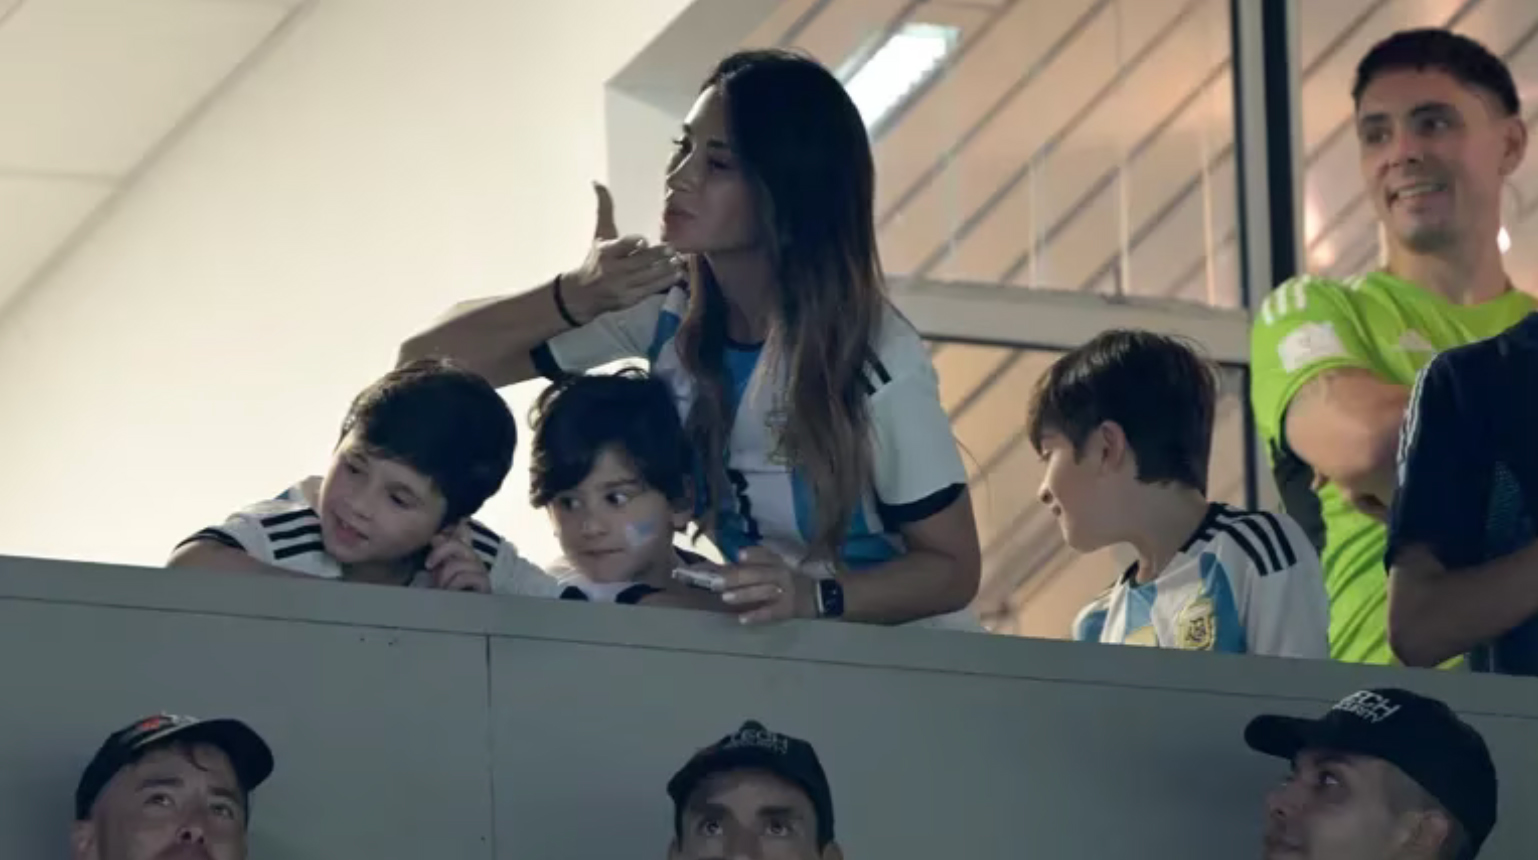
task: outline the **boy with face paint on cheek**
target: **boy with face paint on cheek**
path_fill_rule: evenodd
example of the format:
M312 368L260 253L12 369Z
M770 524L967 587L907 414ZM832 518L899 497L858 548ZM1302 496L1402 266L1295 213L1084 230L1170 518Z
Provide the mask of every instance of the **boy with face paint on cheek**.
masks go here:
M688 525L693 516L692 453L668 385L635 369L612 374L568 377L542 393L530 417L535 436L531 477L531 504L548 511L565 557L547 571L559 582L561 599L713 609L719 607L719 599L703 590L684 587L673 575L680 568L709 566L702 557L674 547L673 536Z

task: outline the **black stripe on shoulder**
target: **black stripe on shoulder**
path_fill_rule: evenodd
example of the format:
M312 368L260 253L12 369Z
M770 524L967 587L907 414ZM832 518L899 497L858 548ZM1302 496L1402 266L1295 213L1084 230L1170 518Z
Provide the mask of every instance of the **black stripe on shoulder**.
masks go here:
M1232 522L1219 522L1215 527L1215 531L1231 538L1250 559L1257 571L1262 575L1270 572L1265 560L1249 537Z
M234 536L220 529L210 527L201 530L185 539L176 545L176 550L191 544L201 542L210 542L219 544L229 548L245 552L249 552Z
M262 518L260 522L263 527L272 528L301 520L307 517L319 519L316 513L312 508L306 508Z
M321 532L321 525L317 522L299 526L295 528L282 531L269 531L268 539L275 542L292 540L308 536L319 536Z
M1250 512L1228 509L1224 513L1221 521L1243 530L1256 541L1264 551L1268 564L1261 570L1262 574L1284 569L1276 545L1264 523L1252 516Z
M490 563L495 560L498 554L498 546L477 539L472 541L472 548L486 560Z
M295 556L312 553L325 553L324 543L318 541L307 543L297 544L279 549L274 552L274 560L284 560Z
M1297 564L1298 558L1284 528L1276 515L1268 511L1258 511L1253 514L1268 524L1279 545L1285 566L1289 568Z
M873 353L868 358L867 362L879 382L877 387L888 384L892 381L892 377L888 370L881 361L878 356Z
M591 602L587 594L575 586L567 586L559 595L559 599L569 601Z
M492 543L499 543L502 539L498 534L474 519L465 521L471 531L488 541Z
M1228 508L1224 517L1230 522L1242 526L1264 546L1270 563L1269 567L1261 570L1262 574L1289 569L1297 564L1298 556L1280 520L1272 512L1243 510Z
M861 386L867 396L872 396L882 387L890 383L892 379L890 373L874 352L868 352L860 376Z

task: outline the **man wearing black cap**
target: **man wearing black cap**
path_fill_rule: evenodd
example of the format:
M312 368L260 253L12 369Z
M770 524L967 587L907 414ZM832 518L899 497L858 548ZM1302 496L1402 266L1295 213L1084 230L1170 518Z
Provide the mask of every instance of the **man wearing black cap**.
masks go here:
M668 782L667 790L675 805L675 838L669 852L670 860L724 860L743 856L768 860L843 860L834 835L834 815L829 782L813 747L804 741L774 732L751 720L734 733L699 752Z
M156 715L138 721L108 737L81 775L75 798L75 823L72 833L73 860L245 860L246 834L250 793L272 773L274 762L270 748L252 729L234 719L200 720L182 716Z
M1442 702L1398 689L1362 690L1344 698L1319 720L1269 715L1255 718L1246 729L1245 740L1255 750L1292 761L1292 773L1268 798L1264 858L1277 860L1473 860L1497 821L1497 776L1484 739Z

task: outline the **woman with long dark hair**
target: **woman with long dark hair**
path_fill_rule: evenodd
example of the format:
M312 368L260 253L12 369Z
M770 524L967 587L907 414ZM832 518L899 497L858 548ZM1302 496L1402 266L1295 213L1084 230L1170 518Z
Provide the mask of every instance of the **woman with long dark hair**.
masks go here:
M725 58L706 80L669 163L662 247L648 247L638 238L598 241L584 266L531 293L464 306L402 348L403 356L445 354L504 385L534 376L580 372L619 358L643 356L672 387L700 458L700 523L729 561L722 598L750 623L792 617L839 617L875 623L902 623L962 610L976 594L981 555L964 471L923 341L886 298L873 227L874 165L862 118L835 77L812 60L779 51L748 51ZM607 200L600 188L600 235Z

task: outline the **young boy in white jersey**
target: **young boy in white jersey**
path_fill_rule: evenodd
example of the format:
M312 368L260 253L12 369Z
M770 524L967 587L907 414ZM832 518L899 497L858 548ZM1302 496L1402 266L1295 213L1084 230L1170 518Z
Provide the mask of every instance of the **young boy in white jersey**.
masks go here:
M357 396L346 415L327 475L303 480L277 497L239 509L221 524L198 531L175 549L168 566L319 578L384 585L411 586L486 593L548 595L555 592L554 580L520 556L512 545L469 517L500 487L510 467L516 442L516 424L504 401L482 377L436 359L413 362L386 375Z
M688 567L709 567L704 558L674 546L673 537L691 523L693 512L693 454L667 383L630 368L619 373L569 376L545 389L535 404L530 423L534 430L530 499L532 506L548 510L564 557L547 571L559 582L561 599L725 609L713 594L681 584L674 572Z
M1061 357L1039 381L1032 396L1028 434L1047 466L1039 497L1053 512L1069 547L1087 553L1118 543L1131 543L1139 558L1116 582L1081 612L1072 627L1075 640L1294 657L1327 657L1328 606L1318 558L1298 525L1284 515L1239 510L1207 501L1206 486L1216 399L1216 370L1181 341L1143 331L1109 331Z

